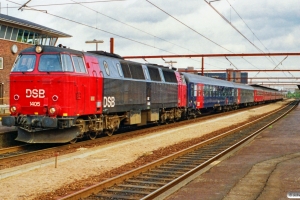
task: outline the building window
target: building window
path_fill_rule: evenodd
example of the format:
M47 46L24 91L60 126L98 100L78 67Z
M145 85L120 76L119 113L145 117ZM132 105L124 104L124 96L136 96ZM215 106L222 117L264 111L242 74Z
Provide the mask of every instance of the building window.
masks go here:
M6 32L7 26L3 25L1 25L0 34L0 38L4 38Z
M4 58L0 57L0 69L3 69L3 59Z
M6 36L5 34L5 39L6 39L10 40L12 32L12 27L7 27Z
M52 37L47 35L41 34L27 30L10 27L11 26L0 25L0 38L3 38L7 40L17 41L19 42L31 44L36 44L49 45L54 46L58 38L56 37Z

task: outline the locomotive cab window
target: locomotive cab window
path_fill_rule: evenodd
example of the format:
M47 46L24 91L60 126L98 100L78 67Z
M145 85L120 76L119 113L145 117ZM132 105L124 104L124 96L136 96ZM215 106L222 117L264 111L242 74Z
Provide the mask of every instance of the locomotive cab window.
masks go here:
M41 56L40 59L38 67L39 71L46 72L60 72L62 71L62 67L60 59L60 55L58 54L45 54Z
M79 56L72 56L73 61L75 68L76 72L85 73L86 73L86 71L84 63L83 58Z
M73 72L74 70L73 68L71 59L69 55L67 54L61 54L61 58L62 62L63 71Z
M22 55L18 56L12 69L12 72L30 72L34 70L34 68L36 60L36 56L34 55Z

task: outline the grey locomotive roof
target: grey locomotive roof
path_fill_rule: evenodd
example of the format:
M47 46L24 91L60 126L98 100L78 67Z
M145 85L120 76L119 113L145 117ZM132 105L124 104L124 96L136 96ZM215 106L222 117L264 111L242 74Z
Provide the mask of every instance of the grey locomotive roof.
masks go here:
M186 78L188 82L198 82L207 84L212 85L224 86L229 87L237 87L250 90L254 90L252 89L254 88L248 85L241 84L227 81L217 79L193 74L182 72Z
M72 37L72 36L61 32L44 26L38 24L25 20L2 14L0 14L0 23L3 22L4 22L8 25L12 25L10 26L17 25L23 27L25 28L23 29L29 28L43 32L44 34L48 34L52 36L63 37Z

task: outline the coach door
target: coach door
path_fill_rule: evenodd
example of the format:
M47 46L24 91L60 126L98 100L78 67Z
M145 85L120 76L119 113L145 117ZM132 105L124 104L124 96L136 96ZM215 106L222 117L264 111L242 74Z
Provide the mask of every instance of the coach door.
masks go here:
M189 87L188 102L189 107L190 107L194 109L196 108L197 94L197 85L193 83L189 83Z
M197 91L195 91L197 96L197 98L196 96L197 101L196 105L197 109L203 108L204 106L204 98L203 94L204 90L204 84L202 84L198 83L196 89L197 87ZM195 85L196 87L196 84Z

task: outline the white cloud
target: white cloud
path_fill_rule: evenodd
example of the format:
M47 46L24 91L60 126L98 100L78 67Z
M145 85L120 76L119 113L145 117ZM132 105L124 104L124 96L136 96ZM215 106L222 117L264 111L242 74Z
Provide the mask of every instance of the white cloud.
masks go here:
M252 45L218 15L204 0L187 0L183 1L165 0L148 0L175 18L171 17L146 1L136 0L121 1L90 4L84 4L88 9L80 5L51 6L47 7L34 7L38 9L46 9L48 14L40 12L25 10L21 12L16 9L9 9L9 15L24 19L55 29L73 36L67 39L60 39L59 43L78 50L91 50L96 48L91 44L85 44L85 40L101 39L105 42L98 47L109 52L109 37L115 37L115 52L121 55L144 55L175 54L216 53L229 53L229 51L237 53L258 52ZM272 52L300 52L300 40L299 36L300 26L300 4L299 0L284 1L280 0L253 0L249 1L235 0L223 0L210 3L253 43L261 49L267 51L262 43ZM259 68L272 69L277 65L264 57L262 58L247 58L251 64L241 58L234 58L235 65L240 68L254 69ZM231 67L229 62L224 58L212 59L206 58L207 67L214 69L224 69ZM194 66L199 68L201 64L201 58L195 59L177 59L175 66L180 67ZM289 57L281 68L298 67L299 57ZM259 42L230 6L229 2L260 40ZM68 0L53 0L43 4L73 2ZM49 14L54 14L86 25L86 26L53 16ZM42 4L39 0L32 0L27 6ZM163 60L157 59L148 61L164 64ZM277 64L284 58L274 58ZM7 2L8 6L16 6L12 2ZM23 5L24 0L15 0ZM5 8L0 13L6 14ZM211 41L207 40L203 36L208 37ZM98 14L90 9L97 10Z

